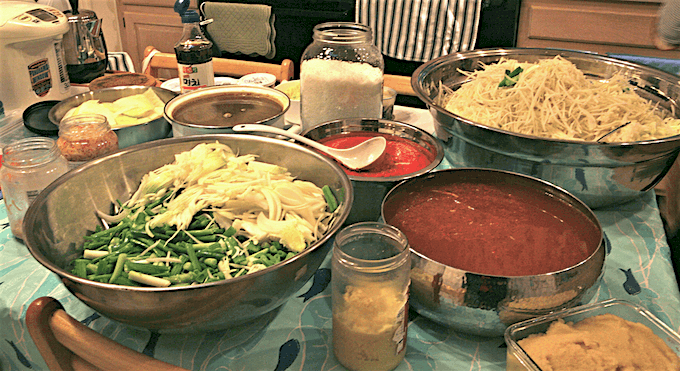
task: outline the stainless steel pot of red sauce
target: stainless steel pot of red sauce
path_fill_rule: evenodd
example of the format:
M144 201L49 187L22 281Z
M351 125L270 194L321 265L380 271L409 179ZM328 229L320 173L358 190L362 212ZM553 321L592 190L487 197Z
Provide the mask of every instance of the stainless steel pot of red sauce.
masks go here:
M338 163L350 177L354 191L354 203L345 224L350 224L366 221L379 221L381 204L384 197L390 189L400 182L430 172L440 164L444 157L442 145L435 137L420 128L404 123L382 119L355 118L330 121L317 125L305 131L302 135L333 148L348 148L374 136L384 136L387 140L386 152L367 168L358 171L349 169Z
M460 168L435 171L406 181L396 186L384 197L381 214L385 222L401 230L407 237L412 253L410 305L421 315L460 332L486 336L502 336L506 327L517 322L588 302L592 299L602 275L606 251L602 228L593 211L581 201L564 190L545 181L521 174L498 170L475 168Z

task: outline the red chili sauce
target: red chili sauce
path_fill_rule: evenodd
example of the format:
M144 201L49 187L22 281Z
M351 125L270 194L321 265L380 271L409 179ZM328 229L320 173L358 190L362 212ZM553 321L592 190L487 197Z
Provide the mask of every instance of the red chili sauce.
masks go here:
M355 133L346 133L333 135L319 140L320 143L333 148L344 149L352 147L375 136L382 136L386 138L387 142L385 152L372 165L360 170L351 170L343 166L343 168L348 175L362 177L389 177L410 174L422 169L431 164L434 159L435 155L419 145L408 139L382 133L368 132L360 132Z
M414 250L436 261L452 267L480 274L504 276L517 276L543 274L565 269L583 261L591 255L600 243L601 235L597 226L582 213L563 201L544 196L542 192L517 185L499 183L492 184L462 182L427 186L407 192L385 206L385 217L387 222L403 231Z

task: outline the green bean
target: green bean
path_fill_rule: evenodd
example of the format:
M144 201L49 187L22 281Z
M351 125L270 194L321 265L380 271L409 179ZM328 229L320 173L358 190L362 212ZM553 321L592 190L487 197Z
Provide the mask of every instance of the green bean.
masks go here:
M108 273L109 274L100 274L88 275L87 278L88 279L95 281L104 282L104 283L108 282L112 274Z
M184 255L180 255L180 263L178 263L174 264L170 272L170 275L176 275L181 273L183 269L183 265L188 262L188 256Z
M141 286L140 284L127 278L128 277L119 276L113 281L115 282L108 282L126 286Z
M195 248L194 250L193 245L189 244L185 247L187 247L187 253L189 257L189 259L192 265L193 269L200 269L201 265L196 255Z
M96 273L98 268L98 264L95 264L88 262L87 266L86 264L86 269L89 274L94 274Z
M149 204L145 206L145 211L148 215L151 210L152 209L159 205L169 198L172 194L171 192L168 192L157 200L152 202Z
M113 265L108 264L106 261L102 260L97 263L97 267L96 274L99 275L110 273L113 269Z
M174 284L183 283L192 283L195 279L196 274L192 271L193 272L189 272L176 275L172 275L165 278Z
M338 205L338 202L331 189L328 185L324 185L322 188L323 195L327 203L329 211L333 212L337 209Z
M113 283L120 275L123 270L124 266L124 264L127 258L127 254L123 253L122 253L118 255L116 264L113 271L112 275L109 280L109 283Z
M206 265L215 268L213 267L217 267L217 262L219 261L215 258L211 258L206 258L204 261L204 262Z
M143 263L127 262L126 265L129 270L133 270L142 273L153 275L157 274L166 273L170 271L169 267L162 265L145 264Z
M88 261L82 260L76 260L74 263L74 269L73 273L79 277L83 278L87 278L87 269L86 267L88 263Z
M91 239L93 239L98 238L103 236L112 235L127 228L130 224L125 221L121 222L115 226L108 229L103 230L94 233L89 236L87 236Z
M254 243L251 240L248 244L248 245L246 248L248 251L254 253L260 250L259 246Z
M201 214L196 216L189 226L188 229L192 230L203 229L207 227L210 223L212 220L210 217L205 214Z

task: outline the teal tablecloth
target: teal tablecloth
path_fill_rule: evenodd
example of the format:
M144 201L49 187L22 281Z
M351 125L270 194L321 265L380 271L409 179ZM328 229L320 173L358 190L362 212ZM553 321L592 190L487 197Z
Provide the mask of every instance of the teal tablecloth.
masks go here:
M332 355L330 296L329 288L312 297L305 295L314 283L312 278L300 292L301 297L295 297L270 316L248 326L219 332L189 335L160 334L129 327L99 316L68 292L55 275L34 260L24 245L13 238L8 227L4 203L0 202L0 287L0 371L46 370L46 366L34 345L25 325L25 313L30 303L40 296L52 296L61 302L68 313L94 330L131 348L188 369L199 370L343 370ZM654 195L651 191L641 199L614 208L595 211L610 243L604 279L599 289L597 300L614 297L640 303L677 331L680 327L680 296L670 260L670 253ZM450 331L412 312L409 327L406 359L396 370L505 370L505 348L502 338L478 338ZM328 269L328 261L320 269Z

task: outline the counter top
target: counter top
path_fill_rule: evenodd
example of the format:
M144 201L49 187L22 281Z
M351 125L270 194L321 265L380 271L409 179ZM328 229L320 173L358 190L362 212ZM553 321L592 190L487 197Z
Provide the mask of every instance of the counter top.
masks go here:
M0 201L0 328L0 367L3 371L47 369L31 339L25 324L25 315L30 302L42 296L50 296L60 301L68 313L94 330L126 346L164 361L192 370L343 370L332 355L332 340L330 291L314 279L326 275L330 267L328 258L312 280L305 285L296 296L277 310L251 323L225 331L193 334L161 334L127 326L100 316L72 295L55 275L38 263L21 242L13 238L8 225L5 204ZM597 290L596 301L614 297L643 305L676 331L680 328L680 295L670 260L670 252L653 191L640 198L620 206L595 211L609 243L604 277ZM409 318L407 353L405 360L395 370L505 370L506 349L502 338L481 338L451 331L411 311ZM395 106L395 119L411 122L432 132L432 120L427 111Z

